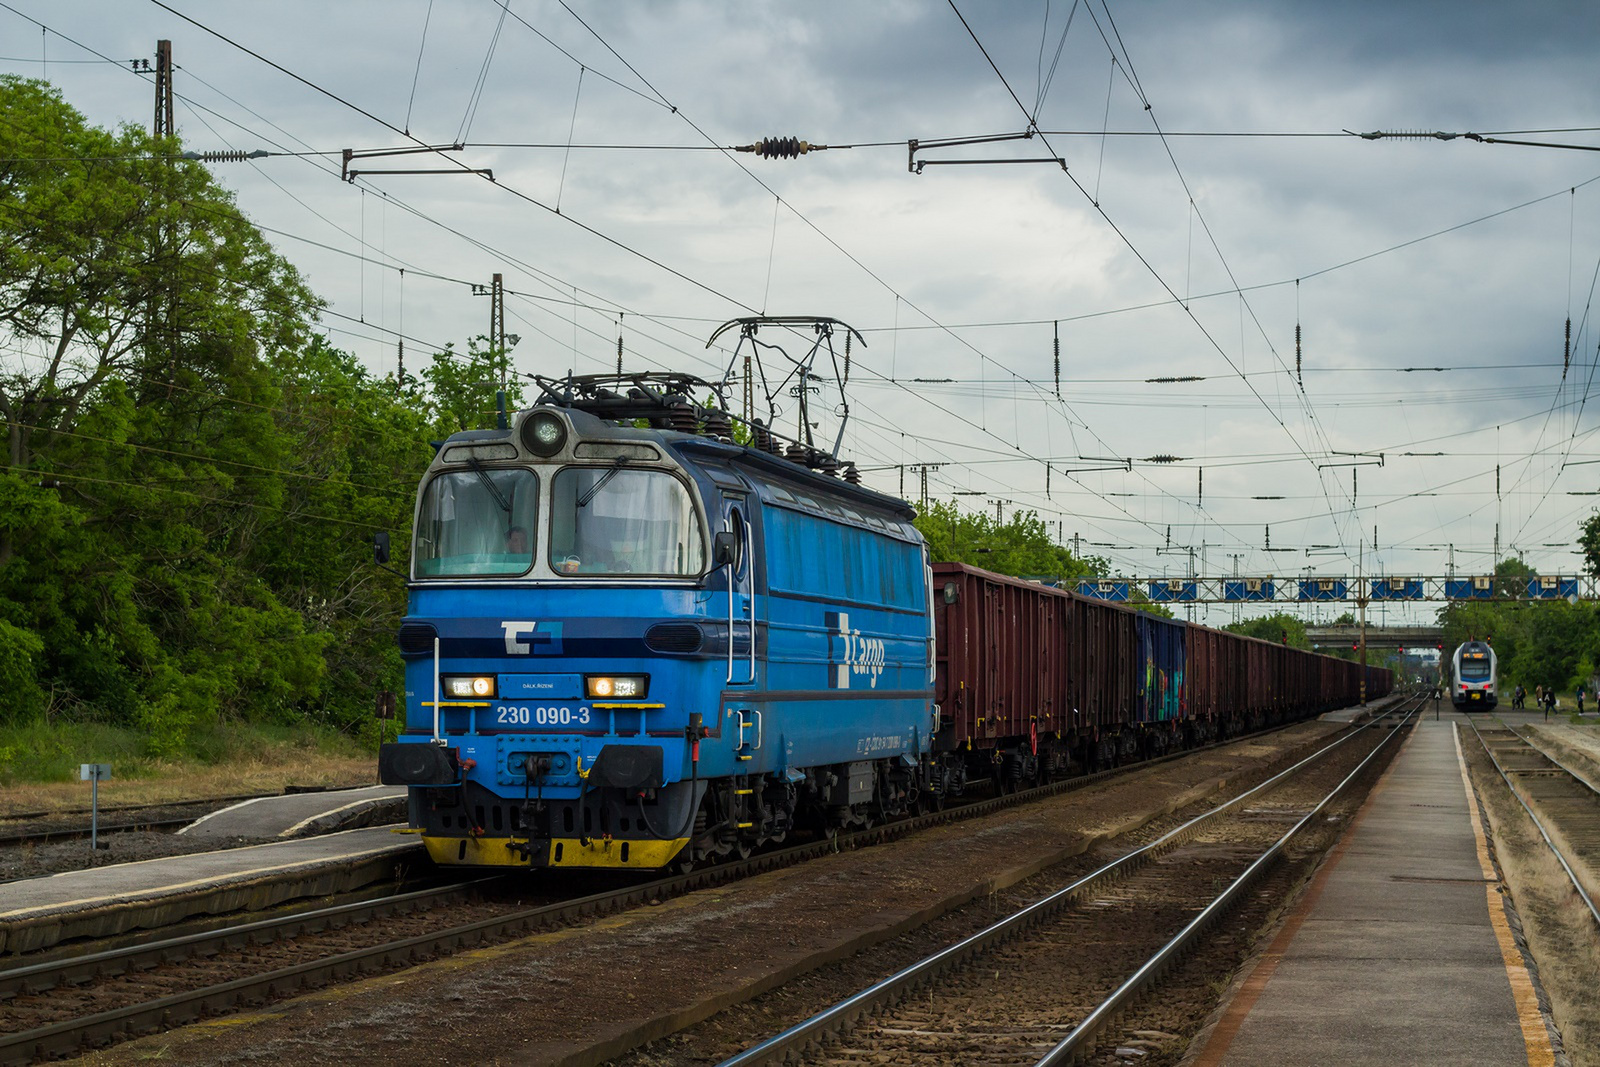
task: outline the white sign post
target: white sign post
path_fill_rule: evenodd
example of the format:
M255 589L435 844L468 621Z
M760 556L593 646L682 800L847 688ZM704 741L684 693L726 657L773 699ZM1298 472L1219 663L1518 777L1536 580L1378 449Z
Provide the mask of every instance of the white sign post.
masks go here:
M91 782L91 850L98 850L97 833L98 814L97 807L98 781L111 779L111 764L84 763L80 765L80 780L87 780Z

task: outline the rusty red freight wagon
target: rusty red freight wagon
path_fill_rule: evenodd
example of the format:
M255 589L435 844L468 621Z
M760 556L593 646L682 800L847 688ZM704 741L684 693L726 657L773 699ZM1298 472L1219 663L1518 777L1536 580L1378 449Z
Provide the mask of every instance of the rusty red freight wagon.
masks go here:
M1274 643L1159 617L1076 593L946 562L933 567L932 593L937 647L935 698L941 713L935 742L936 788L950 795L979 780L992 780L1002 790L1073 771L1112 764L1319 713L1359 700L1360 665ZM1369 667L1369 699L1389 692L1389 672Z

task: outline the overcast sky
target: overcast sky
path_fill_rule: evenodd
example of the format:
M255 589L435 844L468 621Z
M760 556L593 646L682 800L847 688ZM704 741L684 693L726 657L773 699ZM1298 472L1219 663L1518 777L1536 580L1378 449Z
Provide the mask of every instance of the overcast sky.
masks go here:
M430 350L486 332L489 307L468 285L503 273L517 370L548 375L614 369L619 321L628 369L675 369L717 378L733 349L704 343L719 322L752 313L829 315L860 329L868 347L853 351L845 448L879 489L900 492L900 465L936 463L931 493L970 508L1030 509L1128 575L1183 575L1191 545L1204 574L1431 575L1487 571L1496 539L1546 574L1578 569L1572 543L1600 488L1600 414L1587 405L1598 357L1592 303L1600 264L1600 153L1453 140L1362 140L1339 131L1440 131L1600 146L1600 7L1590 3L1005 2L618 3L473 0L207 2L131 0L8 0L0 10L0 71L49 79L93 122L150 124L153 81L126 62L173 41L178 128L189 148L307 153L212 168L329 305L328 336L382 374L393 372L401 335L413 371ZM467 143L452 159L495 175L368 175L340 181L340 150ZM909 171L907 142L1021 132L1034 122L1036 139L917 152L917 159L996 161ZM836 147L791 161L715 149L786 135ZM818 434L832 441L842 407L831 383L813 401ZM360 160L362 170L456 166L421 155ZM1563 331L1572 317L1571 367L1563 373ZM1057 400L1052 341L1059 330L1062 372ZM1068 166L1000 161L1059 156ZM797 357L805 344L767 333Z

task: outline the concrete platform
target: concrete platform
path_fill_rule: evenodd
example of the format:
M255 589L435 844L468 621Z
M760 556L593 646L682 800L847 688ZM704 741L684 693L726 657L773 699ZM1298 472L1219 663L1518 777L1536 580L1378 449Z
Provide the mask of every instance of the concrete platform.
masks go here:
M387 826L352 830L317 837L92 868L0 885L0 956L38 950L75 938L108 937L137 929L165 926L200 915L259 910L290 900L352 890L395 876L399 867L429 863L418 838Z
M1551 1042L1523 959L1510 933L1498 884L1484 844L1476 801L1468 791L1454 721L1421 721L1395 761L1264 954L1238 985L1233 999L1189 1062L1194 1067L1277 1067L1282 1064L1530 1066L1554 1063Z
M177 832L182 835L223 840L241 838L291 838L324 834L339 830L404 821L407 788L403 786L372 786L363 788L291 794L250 799L209 814Z

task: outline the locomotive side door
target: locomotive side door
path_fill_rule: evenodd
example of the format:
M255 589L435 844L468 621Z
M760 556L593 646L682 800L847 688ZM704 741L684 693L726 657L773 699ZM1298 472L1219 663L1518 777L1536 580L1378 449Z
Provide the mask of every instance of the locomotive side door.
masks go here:
M734 534L737 547L736 561L727 569L729 640L726 684L734 686L754 685L757 678L757 628L755 586L754 535L750 524L747 494L725 490L721 494L721 519L718 529Z

